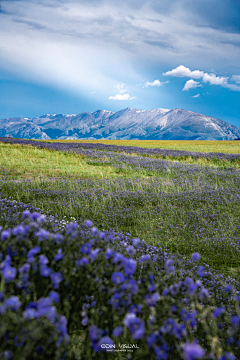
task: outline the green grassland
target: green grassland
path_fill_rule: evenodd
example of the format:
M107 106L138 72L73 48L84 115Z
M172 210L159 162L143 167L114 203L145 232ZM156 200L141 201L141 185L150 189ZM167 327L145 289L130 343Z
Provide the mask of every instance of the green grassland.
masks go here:
M193 140L49 140L44 141L51 142L58 142L91 143L101 143L110 145L129 146L133 146L147 148L157 148L175 150L179 150L199 152L216 152L240 154L240 141L215 141Z
M81 222L90 218L98 228L104 230L113 229L127 233L139 238L153 245L165 247L168 251L188 257L195 251L200 252L202 262L223 273L239 276L238 271L240 263L239 248L238 242L232 239L239 239L239 215L240 205L235 196L238 184L238 175L228 170L221 170L227 173L209 173L204 170L201 172L190 174L180 181L178 170L170 172L166 171L153 172L141 168L135 169L127 168L119 169L110 164L84 157L76 154L36 148L31 146L4 144L0 143L0 166L1 170L0 193L2 198L9 197L23 203L31 203L37 207L44 213L57 214L60 219L71 220L72 217ZM137 146L145 144L139 141ZM212 166L208 165L207 169L211 170ZM212 192L208 193L210 185Z
M14 145L0 143L0 166L4 171L8 171L8 175L14 179L25 178L35 179L36 180L44 176L47 177L64 177L71 178L82 177L87 178L91 177L96 178L102 178L119 176L115 169L114 169L109 166L95 166L90 163L80 155L62 152L51 151L30 146Z

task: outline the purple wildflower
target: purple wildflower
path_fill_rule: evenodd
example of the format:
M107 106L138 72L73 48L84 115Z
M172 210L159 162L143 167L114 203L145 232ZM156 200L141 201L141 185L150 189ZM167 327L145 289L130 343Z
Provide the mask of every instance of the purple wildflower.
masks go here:
M163 345L161 346L155 346L154 348L154 352L157 360L167 360L168 358L168 351L167 353L168 347Z
M134 314L132 313L128 313L125 317L123 322L126 327L128 327L131 333L134 340L138 340L142 338L145 332L144 322L140 319Z
M172 259L168 259L165 263L165 268L168 274L173 273L175 271L175 267L173 265L173 261Z
M168 288L164 288L162 294L163 296L167 296L169 293L169 289Z
M154 292L156 290L156 286L153 282L148 288L148 292Z
M126 250L129 256L130 255L131 256L135 254L136 252L135 248L133 246L129 245L130 246L127 246Z
M36 318L37 313L36 309L31 308L27 308L23 313L23 316L26 320L30 320Z
M160 298L160 296L158 292L153 293L152 295L148 294L145 297L145 302L146 302L148 306L155 306L157 302Z
M147 255L143 255L139 258L139 262L143 262L147 261L151 259L151 257L148 253Z
M52 283L53 290L54 289L58 289L59 287L60 282L63 280L63 276L60 274L62 273L56 272L54 273L53 273L50 275Z
M124 275L120 272L115 272L114 274L113 272L111 279L113 283L118 285L118 284L122 283L125 279Z
M35 221L39 218L41 214L37 212L35 212L31 214L31 218L34 222Z
M223 307L216 307L213 311L212 313L213 317L217 318L223 314L225 310L225 308Z
M16 272L17 272L15 268L10 266L6 266L2 271L2 275L6 282L12 281L14 280L16 276Z
M88 254L87 255L90 253L91 249L91 245L88 243L84 244L83 244L80 249L80 252L84 254Z
M12 309L10 310L15 311L19 309L21 305L21 303L18 297L16 296L11 296L11 297L5 300L5 304L7 308Z
M229 352L225 352L224 355L217 359L220 360L235 360L237 359L234 355Z
M91 251L90 255L90 259L92 263L93 262L97 256L100 250L99 248L96 249Z
M50 268L44 265L43 264L40 268L40 275L43 277L48 277L52 274L53 270Z
M29 210L25 210L22 215L24 219L28 218L32 215L31 214Z
M200 299L203 299L209 296L209 293L207 289L206 288L202 288L200 292L200 296L199 294Z
M154 344L156 340L156 334L154 333L152 334L147 336L147 343L149 348L153 348L152 347Z
M192 260L197 262L198 261L200 260L200 254L196 252L194 253L193 253L191 257L192 257Z
M57 253L54 258L55 261L59 261L63 259L64 258L64 254L62 253L62 249L58 249Z
M40 255L39 258L40 265L45 265L49 262L48 258L44 255Z
M112 261L114 262L112 263L118 264L116 263L124 262L125 258L123 255L117 252L116 252L113 257Z
M1 241L4 241L11 236L11 232L8 230L4 230L3 232L2 230L1 237Z
M12 351L7 350L5 351L4 352L4 356L3 360L11 360L12 358Z
M139 240L141 239L135 238L132 240L133 245L137 248L139 245L141 241Z
M28 251L27 256L27 258L31 258L35 255L41 251L41 247L40 246L36 246L38 247L35 247Z
M108 248L107 247L105 254L106 259L109 260L113 254L114 251L112 249Z
M13 234L16 235L24 235L26 234L26 230L24 226L23 225L19 225L14 228L13 229Z
M123 327L121 326L117 326L113 331L113 335L114 337L118 337L118 336L122 335L123 329Z
M126 275L133 275L135 272L137 266L137 262L135 260L131 259L126 259L125 262L125 266L124 271Z
M195 360L200 358L204 356L205 352L203 348L199 345L195 343L190 343L192 344L186 343L184 347L184 360Z
M84 257L80 259L80 265L82 266L86 266L89 262L89 260L85 257Z
M91 220L86 220L85 222L85 226L90 227L94 226L93 225L93 224Z
M198 275L199 277L203 277L205 274L204 267L203 266L199 266L198 271Z
M43 215L43 214L39 216L37 220L37 221L39 224L43 224L46 220L46 215Z
M93 342L97 342L99 340L103 333L102 329L97 328L97 326L96 325L92 325L91 327L90 325L89 332L89 336L91 341Z
M48 239L50 234L47 230L41 228L36 234L36 236L38 236L39 241L43 241Z
M30 268L30 264L26 263L22 265L18 270L18 271L20 274L27 273L29 272Z
M59 293L58 293L54 291L50 291L49 296L49 297L54 303L58 303L59 301L59 297L60 299Z
M81 322L82 325L85 326L87 325L89 321L88 317L84 317Z

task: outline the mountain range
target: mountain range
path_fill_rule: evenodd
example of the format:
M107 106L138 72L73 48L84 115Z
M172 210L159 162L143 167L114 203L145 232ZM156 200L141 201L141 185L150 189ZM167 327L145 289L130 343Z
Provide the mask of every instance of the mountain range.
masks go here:
M134 108L127 108L116 112L105 110L98 110L94 112L85 112L78 114L65 115L63 114L45 114L39 117L29 118L8 118L0 120L0 137L11 136L16 138L35 139L121 139L156 140L232 140L240 138L240 128L230 124L222 120L187 110L179 109L165 109L159 108L151 110L141 110Z

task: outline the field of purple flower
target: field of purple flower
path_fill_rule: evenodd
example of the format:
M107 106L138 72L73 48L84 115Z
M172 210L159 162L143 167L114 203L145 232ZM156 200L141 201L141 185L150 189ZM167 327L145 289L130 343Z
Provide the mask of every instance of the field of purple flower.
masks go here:
M121 174L120 178L98 179L43 178L39 181L14 178L10 169L2 169L0 184L0 227L1 234L0 263L1 280L0 291L0 359L144 359L182 359L186 360L205 359L232 360L240 357L240 330L239 241L239 196L239 173L238 169L185 164L181 162L150 158L142 155L147 154L135 149L133 157L130 149L96 147L80 144L53 144L27 141L26 144L40 147L45 151L54 150L81 154L90 165L111 167ZM239 161L237 157L231 156L231 161ZM21 140L10 140L13 144Z

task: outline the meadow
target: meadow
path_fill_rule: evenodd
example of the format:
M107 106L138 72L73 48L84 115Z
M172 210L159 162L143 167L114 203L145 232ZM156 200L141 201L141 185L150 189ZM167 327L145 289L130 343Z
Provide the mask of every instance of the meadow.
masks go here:
M178 150L200 152L216 152L229 153L240 154L240 146L238 141L219 141L189 140L127 140L61 140L61 142L72 143L90 143L97 144L99 143L108 145L127 146L132 146L146 148L156 148L174 150ZM59 142L59 140L43 140L49 142Z
M0 224L2 228L0 253L1 273L0 312L7 326L0 328L0 354L3 359L93 359L97 358L130 359L195 359L238 359L240 355L239 267L240 263L240 226L239 222L240 198L240 150L238 141L193 142L107 141L71 142L27 141L0 138ZM126 349L118 344L130 344ZM13 327L13 319L19 326ZM36 335L29 336L34 329Z

